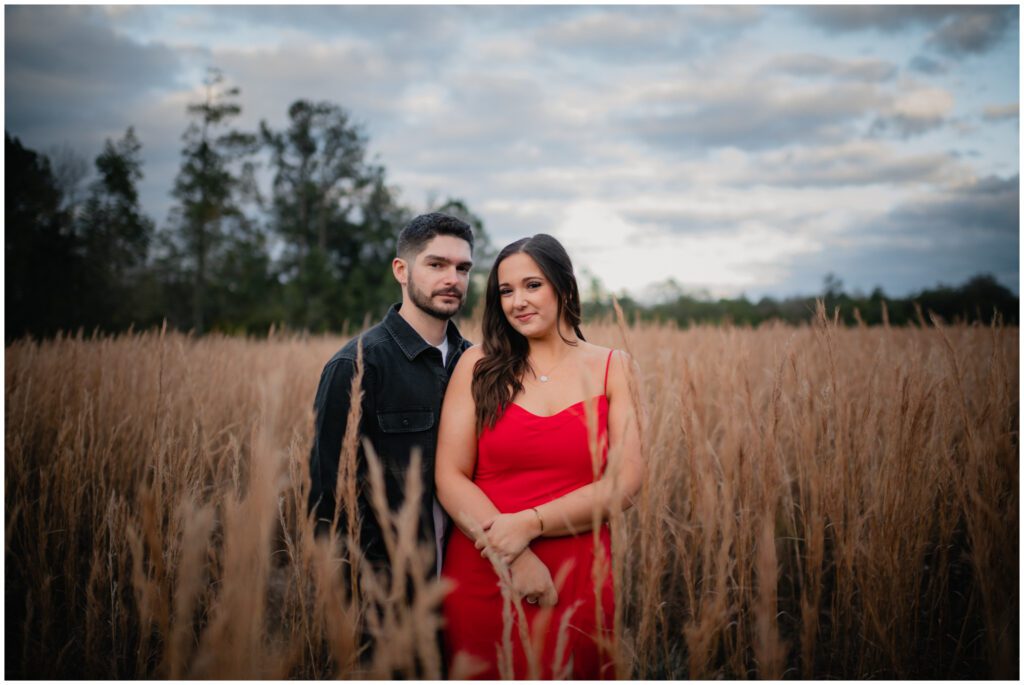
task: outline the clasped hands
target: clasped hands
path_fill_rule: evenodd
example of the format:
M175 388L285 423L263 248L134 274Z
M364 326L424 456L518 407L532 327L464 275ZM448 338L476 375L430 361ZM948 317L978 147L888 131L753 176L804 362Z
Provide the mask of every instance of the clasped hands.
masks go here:
M531 541L540 534L539 521L532 511L528 509L512 514L499 514L483 523L483 534L478 536L475 545L483 556L492 555L509 566L513 590L520 596L525 597L528 603L551 607L557 603L557 594L549 569L528 547Z

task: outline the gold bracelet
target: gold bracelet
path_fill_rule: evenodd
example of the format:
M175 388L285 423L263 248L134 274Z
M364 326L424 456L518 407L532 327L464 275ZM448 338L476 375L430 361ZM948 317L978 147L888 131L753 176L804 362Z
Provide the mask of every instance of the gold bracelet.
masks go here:
M537 517L540 524L540 532L543 533L544 531L544 521L536 507L531 507L532 511L534 512Z

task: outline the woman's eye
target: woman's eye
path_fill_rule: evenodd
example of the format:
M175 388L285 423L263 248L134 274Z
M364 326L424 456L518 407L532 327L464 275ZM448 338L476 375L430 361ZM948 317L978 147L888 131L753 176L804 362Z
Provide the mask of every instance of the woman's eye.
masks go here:
M529 283L527 287L530 289L535 289L541 286L541 283L537 282L531 282L533 283Z
M511 293L511 290L507 289L502 289L498 291L500 295L503 296L507 295Z

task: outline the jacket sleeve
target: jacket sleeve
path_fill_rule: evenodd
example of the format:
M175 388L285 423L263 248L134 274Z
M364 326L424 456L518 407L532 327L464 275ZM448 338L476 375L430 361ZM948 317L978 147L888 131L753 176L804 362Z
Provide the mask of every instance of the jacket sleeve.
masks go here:
M308 505L310 510L315 510L317 532L322 532L329 527L336 507L335 494L341 446L345 432L350 403L351 385L355 370L355 362L339 357L328 363L322 372L314 403L315 418L314 425L315 434L310 456L310 470L311 486Z

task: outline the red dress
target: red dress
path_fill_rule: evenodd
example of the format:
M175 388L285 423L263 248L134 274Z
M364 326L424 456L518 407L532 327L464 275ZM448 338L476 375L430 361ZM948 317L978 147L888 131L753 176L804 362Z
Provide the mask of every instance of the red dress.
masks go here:
M615 677L610 650L614 609L609 527L601 524L596 546L593 531L559 537L537 537L529 547L547 566L558 589L558 603L550 610L523 601L528 639L542 678L602 679ZM535 415L513 402L490 429L485 429L478 440L477 461L473 480L501 513L512 513L548 502L596 480L584 400L548 417ZM499 668L499 660L507 660L507 644L502 634L508 634L512 649L512 675L519 680L532 677L521 638L517 610L511 605L511 631L505 631L504 604L496 571L458 527L452 533L444 559L443 576L457 584L443 602L445 649L451 677L459 677L456 656L462 651L485 670L472 672L474 678L497 679L510 670ZM597 410L598 478L607 462L608 399L604 394L589 400L590 411ZM566 577L559 588L558 577L564 566ZM594 590L596 577L602 577L598 593ZM605 393L611 352L605 370Z

